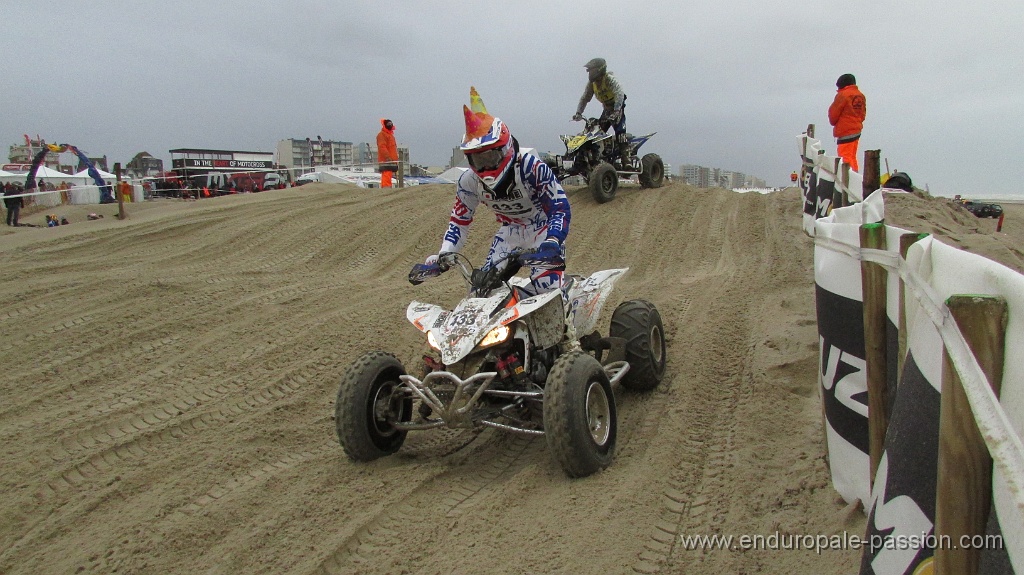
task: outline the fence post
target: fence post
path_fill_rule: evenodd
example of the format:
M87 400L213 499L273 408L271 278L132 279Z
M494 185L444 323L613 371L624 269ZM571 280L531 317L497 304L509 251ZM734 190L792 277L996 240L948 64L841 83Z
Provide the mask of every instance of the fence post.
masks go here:
M844 196L842 188L843 181L842 183L840 176L840 167L846 163L840 158L835 158L833 169L834 179L834 184L832 202L832 209L839 208L844 206Z
M946 536L952 545L941 545L935 551L934 574L939 575L971 575L977 573L982 549L978 548L959 548L960 536L985 535L991 504L992 460L975 421L959 375L950 361L948 353L944 352L943 359L936 497L935 533L939 542ZM995 394L1000 395L1005 351L1005 334L1008 314L1006 301L1001 297L957 295L949 298L946 304Z
M880 150L865 150L864 157L862 196L865 198L880 187Z
M901 378L907 354L907 329L906 306L906 292L905 283L901 276L899 283L899 288L898 292L900 297L899 306L898 347L898 354L897 363L898 367L897 378ZM905 262L910 246L929 235L925 233L907 233L900 236L900 257Z
M806 131L808 137L810 138L814 138L815 126L814 124L809 124Z
M398 188L404 188L404 168L403 163L400 158L397 165L398 166L397 173L397 180Z
M842 192L841 197L843 206L847 206L852 205L849 198L849 177L851 166L843 161L842 166Z
M868 401L870 476L869 480L872 485L883 450L888 421L886 389L887 384L886 351L886 310L887 270L877 263L862 261L861 267L865 356ZM884 250L886 246L885 225L881 223L871 223L860 226L860 242L862 248Z
M114 192L117 198L118 206L118 219L122 220L126 219L127 215L124 208L124 202L123 195L120 190L121 176L121 163L115 163L114 166L116 183L115 181Z

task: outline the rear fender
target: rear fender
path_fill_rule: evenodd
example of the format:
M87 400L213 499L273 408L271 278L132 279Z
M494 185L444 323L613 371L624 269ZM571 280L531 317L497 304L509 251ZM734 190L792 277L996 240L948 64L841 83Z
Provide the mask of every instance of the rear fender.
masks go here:
M569 312L570 318L578 334L588 334L594 330L603 306L615 283L627 272L629 268L598 271L585 279L577 281L569 290Z
M657 132L646 135L635 137L630 141L630 143L634 150L638 149L652 137Z

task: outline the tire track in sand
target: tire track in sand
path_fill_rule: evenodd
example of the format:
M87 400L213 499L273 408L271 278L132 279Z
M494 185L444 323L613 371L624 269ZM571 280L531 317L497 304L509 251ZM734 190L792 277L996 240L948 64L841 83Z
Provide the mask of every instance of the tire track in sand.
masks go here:
M321 564L316 573L324 575L338 575L363 572L366 567L378 572L383 558L403 533L417 532L422 537L434 537L446 528L438 521L438 517L457 517L471 508L474 502L484 498L498 478L513 476L528 464L523 457L535 442L535 438L489 431L494 437L469 456L467 463L472 469L455 468L429 479L403 500L390 505L381 512L358 527Z

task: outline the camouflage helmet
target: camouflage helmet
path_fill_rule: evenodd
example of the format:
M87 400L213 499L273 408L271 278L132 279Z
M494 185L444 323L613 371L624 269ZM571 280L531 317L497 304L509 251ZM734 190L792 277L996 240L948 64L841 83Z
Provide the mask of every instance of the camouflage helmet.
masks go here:
M591 81L595 80L606 73L607 67L605 59L601 58L593 58L585 64L584 68L588 71L588 75Z

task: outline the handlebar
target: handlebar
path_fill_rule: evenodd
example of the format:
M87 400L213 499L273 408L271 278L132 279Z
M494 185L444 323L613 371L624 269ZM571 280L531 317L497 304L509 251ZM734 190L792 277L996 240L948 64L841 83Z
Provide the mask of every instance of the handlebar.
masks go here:
M469 258L457 252L448 252L439 255L436 263L431 265L423 264L415 264L409 274L409 280L413 285L417 285L428 279L436 277L454 267L458 267L471 292L482 295L506 282L517 273L522 265L521 257L532 254L538 250L532 249L514 249L504 256L494 261L488 268L475 268ZM507 261L508 265L502 267L499 265Z

